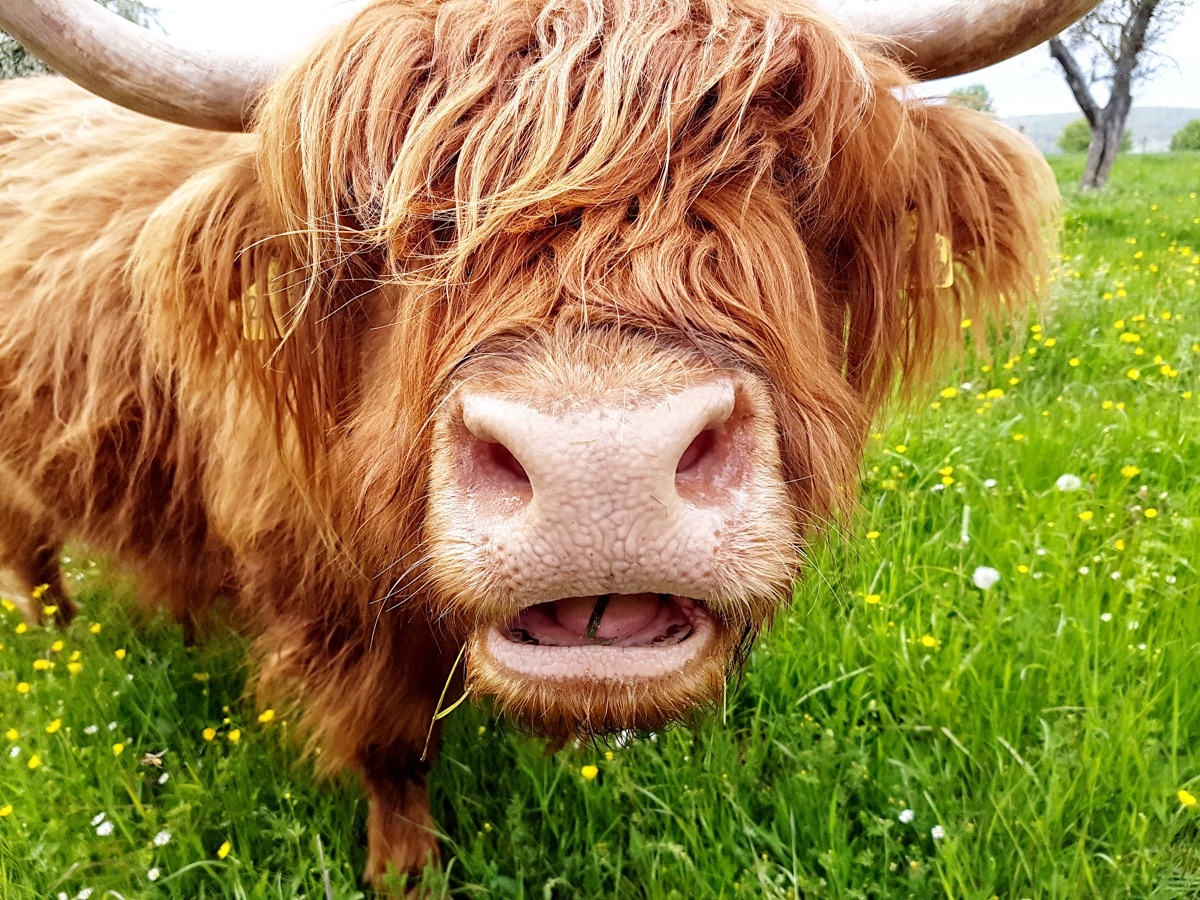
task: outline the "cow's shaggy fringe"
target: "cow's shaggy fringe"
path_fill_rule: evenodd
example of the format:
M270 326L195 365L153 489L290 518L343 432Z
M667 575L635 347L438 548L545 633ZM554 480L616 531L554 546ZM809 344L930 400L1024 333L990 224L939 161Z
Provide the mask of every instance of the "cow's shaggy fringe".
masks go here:
M266 688L296 690L326 767L357 766L372 789L425 822L415 760L461 634L429 624L446 612L448 578L431 580L423 522L432 418L474 350L519 359L532 332L626 331L761 375L773 396L785 476L802 527L848 506L869 418L896 385L919 382L942 351L958 345L964 316L984 323L1031 298L1045 281L1045 233L1056 195L1046 167L1022 138L981 114L909 99L905 74L809 7L740 0L379 0L300 59L261 102L254 137L207 135L119 112L59 81L6 84L0 94L0 559L67 604L56 559L63 539L75 535L135 566L178 616L199 615L218 593L237 594L239 615L262 637ZM954 287L944 288L938 236L953 247Z

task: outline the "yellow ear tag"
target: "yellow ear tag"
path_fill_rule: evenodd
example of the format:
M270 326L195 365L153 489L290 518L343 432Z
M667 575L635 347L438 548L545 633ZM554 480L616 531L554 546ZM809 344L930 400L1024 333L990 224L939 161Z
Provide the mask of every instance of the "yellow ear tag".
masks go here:
M267 274L267 297L265 303L259 296L257 283L252 283L241 296L240 311L235 311L235 316L240 313L243 340L262 341L269 338L278 339L281 334L280 324L289 307L286 284L276 289L280 276L279 268L276 260L272 259L268 261Z
M936 284L938 288L944 289L952 287L955 281L954 273L952 245L949 237L938 232L935 236L935 241L940 269ZM906 243L910 250L916 244L918 225L917 213L911 212L905 216Z

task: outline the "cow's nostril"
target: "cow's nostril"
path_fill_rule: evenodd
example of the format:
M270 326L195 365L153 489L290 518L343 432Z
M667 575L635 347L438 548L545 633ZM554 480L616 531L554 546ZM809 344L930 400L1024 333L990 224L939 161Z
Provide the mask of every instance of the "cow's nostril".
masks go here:
M676 475L684 475L694 471L702 464L705 459L715 451L717 443L716 429L709 428L700 432L692 441L679 459L676 469Z
M513 453L501 443L487 443L481 442L481 456L487 468L499 475L507 477L513 484L527 487L530 483L527 472Z

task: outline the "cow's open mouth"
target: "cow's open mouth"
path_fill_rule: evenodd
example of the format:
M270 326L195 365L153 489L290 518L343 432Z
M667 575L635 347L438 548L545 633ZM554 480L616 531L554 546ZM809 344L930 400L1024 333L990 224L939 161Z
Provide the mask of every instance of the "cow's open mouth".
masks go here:
M487 636L487 649L498 664L513 672L537 678L628 681L658 678L680 672L706 648L715 632L714 622L700 601L677 595L646 592L634 594L607 594L584 597L571 597L529 606L508 621L491 628Z

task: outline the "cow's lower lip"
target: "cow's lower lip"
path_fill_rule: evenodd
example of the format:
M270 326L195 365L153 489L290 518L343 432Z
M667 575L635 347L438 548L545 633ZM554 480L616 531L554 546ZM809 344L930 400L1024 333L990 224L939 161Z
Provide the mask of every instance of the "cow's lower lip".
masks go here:
M515 674L538 679L628 682L663 678L683 671L707 649L717 629L702 603L683 596L650 594L630 595L613 594L586 598L572 598L528 607L510 621L490 628L485 638L488 653L499 666Z

